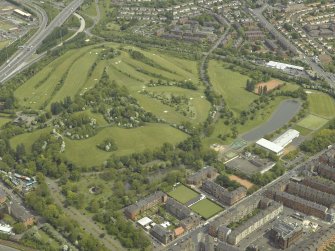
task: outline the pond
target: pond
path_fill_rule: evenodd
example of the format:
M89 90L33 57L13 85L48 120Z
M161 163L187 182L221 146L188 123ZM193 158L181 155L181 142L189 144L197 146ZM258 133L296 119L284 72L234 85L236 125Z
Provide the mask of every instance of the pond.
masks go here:
M281 102L276 110L268 121L255 128L249 132L243 135L242 138L247 141L256 141L268 134L282 127L290 121L299 111L301 107L301 103L299 101L291 99L289 99Z

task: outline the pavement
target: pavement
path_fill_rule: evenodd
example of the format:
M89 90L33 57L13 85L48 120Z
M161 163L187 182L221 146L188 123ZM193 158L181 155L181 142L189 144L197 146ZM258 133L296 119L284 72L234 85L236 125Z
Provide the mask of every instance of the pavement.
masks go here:
M42 18L42 22L40 28L28 42L24 45L24 49L18 51L4 64L0 68L0 84L9 78L9 77L17 72L25 66L31 57L35 53L37 49L45 38L57 27L61 26L76 10L83 2L83 0L74 0L68 5L46 26L47 20L48 19Z

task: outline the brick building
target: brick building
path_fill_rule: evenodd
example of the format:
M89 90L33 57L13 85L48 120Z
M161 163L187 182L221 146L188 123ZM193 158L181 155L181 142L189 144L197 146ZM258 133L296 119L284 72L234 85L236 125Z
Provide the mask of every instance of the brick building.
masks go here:
M142 199L136 203L129 206L125 208L124 212L127 217L133 220L135 220L137 216L144 212L145 211L159 204L164 203L167 201L167 195L160 191L158 191Z
M218 173L216 172L215 168L211 167L205 167L200 170L192 175L188 176L186 179L187 183L193 185L197 186L201 186L204 181L208 179L212 179L216 177Z
M180 203L172 198L168 198L166 203L165 206L166 210L180 220L184 219L190 216L192 212L189 208Z
M288 248L295 243L300 239L303 233L303 228L300 226L296 226L282 221L277 223L276 223L272 228L269 233L271 241L278 247L282 249L284 249Z
M233 191L229 191L229 190L210 180L206 180L202 185L202 189L213 196L220 202L224 204L232 205L234 204L246 196L247 191L244 187L240 187L236 189Z

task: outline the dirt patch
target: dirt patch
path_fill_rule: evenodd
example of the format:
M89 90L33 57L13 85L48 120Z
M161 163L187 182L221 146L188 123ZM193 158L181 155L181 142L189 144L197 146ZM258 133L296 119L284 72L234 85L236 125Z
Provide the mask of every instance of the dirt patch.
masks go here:
M279 80L271 80L267 82L261 82L256 84L255 87L255 92L256 94L260 94L264 92L264 89L266 85L266 89L265 93L268 93L276 89L279 89L283 84L283 82Z
M241 178L235 175L231 175L230 174L229 179L237 182L241 185L245 187L246 189L250 189L251 188L255 185L254 184L247 180Z

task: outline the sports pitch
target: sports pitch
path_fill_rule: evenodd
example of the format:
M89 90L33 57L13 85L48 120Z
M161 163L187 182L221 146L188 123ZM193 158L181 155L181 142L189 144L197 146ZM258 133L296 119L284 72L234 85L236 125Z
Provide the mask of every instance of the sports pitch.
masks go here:
M192 199L196 198L199 194L191 189L183 185L180 185L178 186L168 193L168 195L175 199L181 203L184 204Z
M328 121L327 119L323 118L311 114L309 115L297 123L297 125L311 130L316 130L320 128L325 125Z
M221 211L223 210L223 208L217 204L213 202L208 199L203 199L190 207L193 211L197 213L201 216L206 219L208 219L215 215Z

